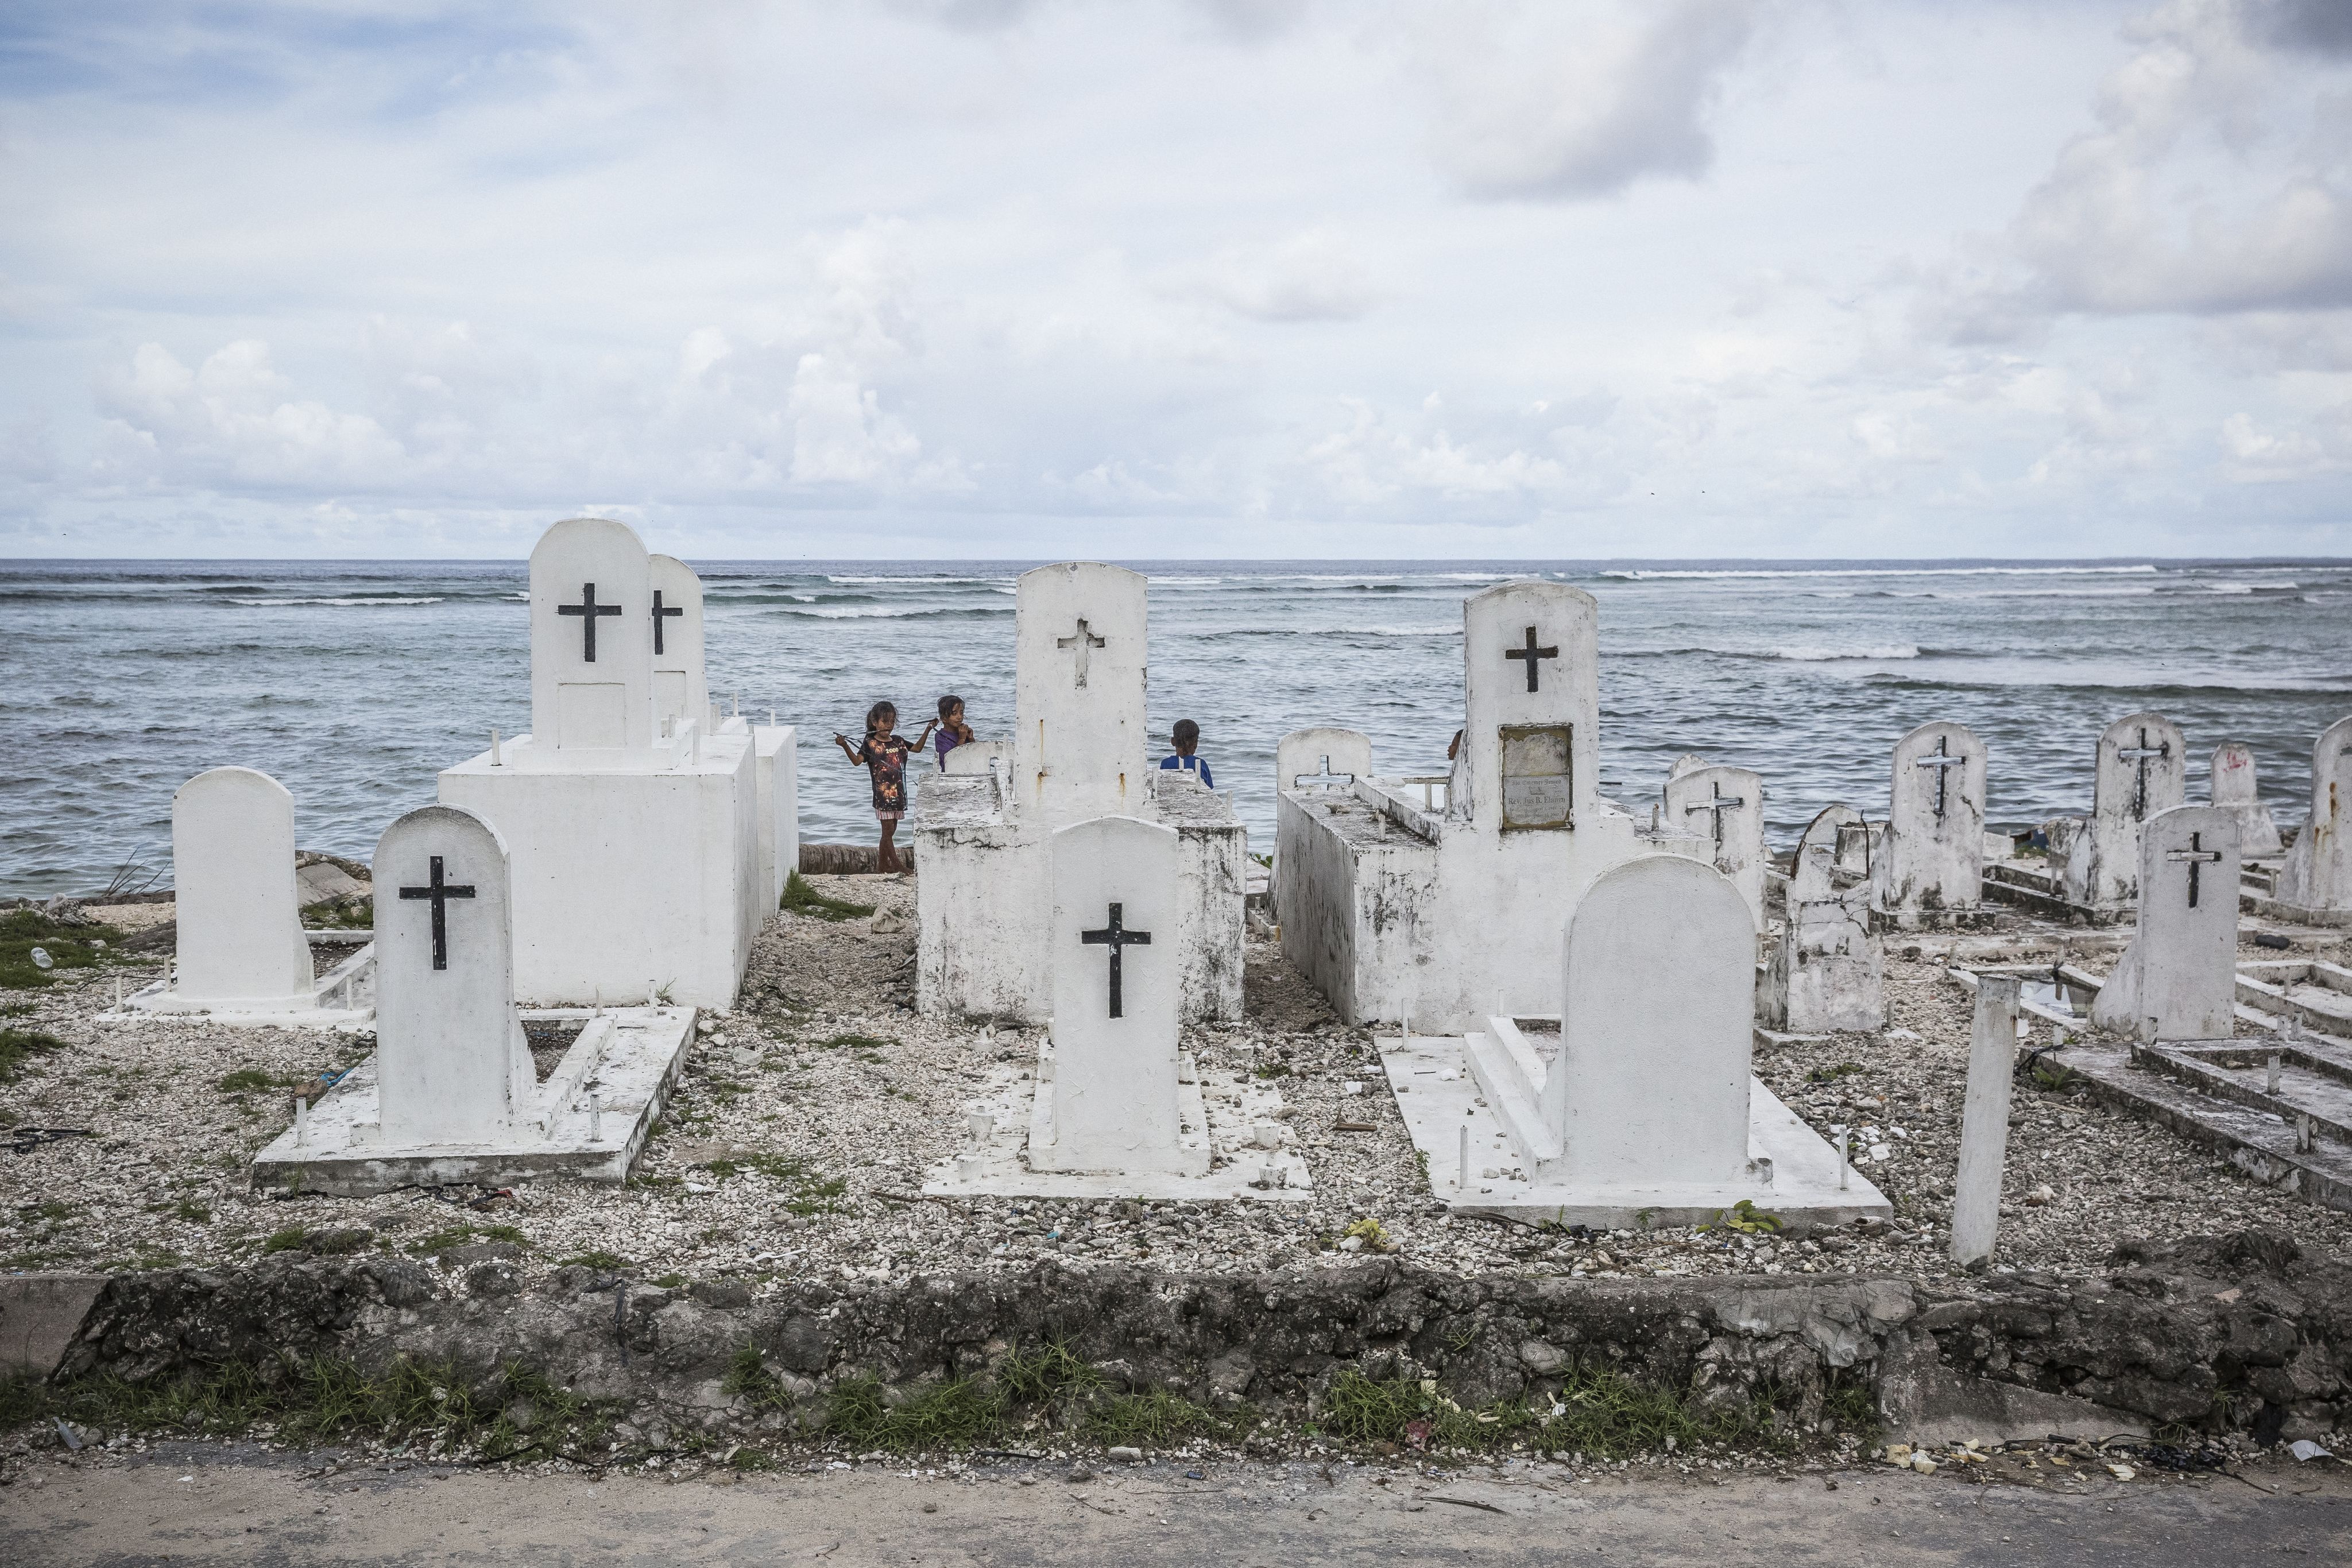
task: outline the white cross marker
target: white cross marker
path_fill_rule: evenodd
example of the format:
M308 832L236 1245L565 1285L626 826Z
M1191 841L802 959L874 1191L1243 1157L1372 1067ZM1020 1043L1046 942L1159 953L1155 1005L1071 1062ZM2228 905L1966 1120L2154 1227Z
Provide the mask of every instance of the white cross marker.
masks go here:
M1080 689L1088 685L1089 648L1106 646L1106 639L1092 633L1087 619L1082 618L1077 621L1075 635L1056 639L1056 648L1075 650L1075 685Z

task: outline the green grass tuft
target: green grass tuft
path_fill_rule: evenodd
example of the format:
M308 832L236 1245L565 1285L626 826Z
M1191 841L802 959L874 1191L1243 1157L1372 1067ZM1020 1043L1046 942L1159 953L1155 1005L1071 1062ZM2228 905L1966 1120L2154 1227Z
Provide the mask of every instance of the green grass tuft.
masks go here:
M611 1272L624 1272L635 1267L629 1260L609 1250L593 1249L560 1260L554 1266L558 1268L583 1267Z
M796 871L789 874L786 885L779 902L779 909L784 912L835 922L872 915L875 905L857 904L820 894Z
M216 1087L223 1092L235 1093L268 1090L293 1081L281 1079L263 1070L248 1068L236 1070L224 1075L217 1081Z
M10 1028L0 1029L0 1083L14 1082L23 1071L32 1057L49 1053L64 1049L66 1041L44 1031Z
M113 927L100 925L65 925L37 911L21 909L0 915L0 988L26 989L45 988L76 971L101 967L113 957L122 934ZM43 949L52 960L52 968L43 969L30 956L36 946ZM106 944L102 948L90 946L93 940Z

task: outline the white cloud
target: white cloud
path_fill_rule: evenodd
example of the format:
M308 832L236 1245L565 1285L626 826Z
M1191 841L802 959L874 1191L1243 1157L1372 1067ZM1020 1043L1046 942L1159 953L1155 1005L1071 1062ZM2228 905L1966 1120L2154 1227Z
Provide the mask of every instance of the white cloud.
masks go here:
M1271 322L1350 320L1367 314L1382 298L1369 268L1340 235L1327 229L1297 234L1272 245L1228 245L1198 267L1177 269L1169 279L1174 289L1210 300L1243 317Z
M1426 65L1433 98L1433 147L1439 165L1468 193L1482 197L1579 198L1613 194L1644 174L1696 176L1706 171L1715 151L1707 122L1723 71L1748 42L1755 6L1747 0L1675 0L1669 5L1584 0L1560 5L1466 0L1430 15Z
M117 367L100 379L100 407L128 444L117 447L166 473L175 469L267 486L312 485L374 486L391 482L404 454L399 444L368 415L337 412L320 401L290 396L290 382L273 367L268 342L250 339L235 340L208 356L193 373L162 344L146 342L134 351L127 368Z

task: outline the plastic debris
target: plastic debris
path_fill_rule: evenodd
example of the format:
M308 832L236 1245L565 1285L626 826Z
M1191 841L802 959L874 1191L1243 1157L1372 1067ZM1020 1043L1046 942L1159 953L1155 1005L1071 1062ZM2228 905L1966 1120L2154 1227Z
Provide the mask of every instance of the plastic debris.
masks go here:
M54 967L56 962L46 948L36 946L30 949L30 959L37 968L46 971Z
M2331 1452L2312 1439L2298 1439L2288 1445L2288 1453L2300 1463L2322 1458L2331 1458L2335 1457Z

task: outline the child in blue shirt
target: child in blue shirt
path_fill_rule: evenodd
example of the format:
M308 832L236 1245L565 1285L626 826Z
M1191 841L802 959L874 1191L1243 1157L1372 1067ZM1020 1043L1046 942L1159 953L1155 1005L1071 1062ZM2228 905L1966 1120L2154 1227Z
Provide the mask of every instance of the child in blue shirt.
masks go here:
M1188 718L1177 721L1171 732L1176 753L1164 758L1160 766L1162 770L1182 769L1196 772L1202 788L1214 789L1211 768L1207 762L1195 755L1200 733L1198 724Z

